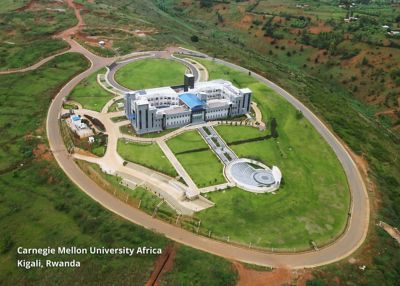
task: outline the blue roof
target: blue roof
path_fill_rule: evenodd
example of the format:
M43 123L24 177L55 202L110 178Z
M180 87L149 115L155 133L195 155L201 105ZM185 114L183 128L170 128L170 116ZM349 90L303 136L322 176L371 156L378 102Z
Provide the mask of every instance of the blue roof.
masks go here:
M197 94L189 93L186 93L179 95L180 100L181 100L192 110L198 110L203 109L204 102L199 99L196 95Z
M75 114L72 118L73 121L77 121L80 120L80 117L76 115Z

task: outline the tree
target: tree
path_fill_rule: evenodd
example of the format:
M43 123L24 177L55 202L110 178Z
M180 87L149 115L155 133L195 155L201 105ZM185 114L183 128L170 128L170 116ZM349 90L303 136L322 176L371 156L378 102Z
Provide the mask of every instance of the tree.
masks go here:
M197 35L192 35L194 36L190 36L192 37L190 38L192 42L198 42L199 40L199 39Z
M200 7L203 8L208 8L212 7L213 3L213 0L200 0Z
M270 125L271 131L271 137L276 138L279 136L277 129L277 122L275 118L272 118L271 121Z

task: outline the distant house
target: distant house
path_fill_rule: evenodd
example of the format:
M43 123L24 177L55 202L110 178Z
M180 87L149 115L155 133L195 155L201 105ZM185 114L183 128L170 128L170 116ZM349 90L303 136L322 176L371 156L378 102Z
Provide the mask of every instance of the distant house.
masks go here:
M387 25L383 25L382 28L384 29L388 29L391 28Z
M71 118L71 122L77 127L75 128L83 129L87 128L87 125L81 121L81 120L80 116L72 114L70 118Z
M400 36L400 31L390 31L389 30L388 35L393 36Z
M358 20L358 18L356 17L351 16L347 18L344 18L344 22L347 23L353 22Z
M106 42L102 40L98 42L98 43L100 47L104 47L105 43Z

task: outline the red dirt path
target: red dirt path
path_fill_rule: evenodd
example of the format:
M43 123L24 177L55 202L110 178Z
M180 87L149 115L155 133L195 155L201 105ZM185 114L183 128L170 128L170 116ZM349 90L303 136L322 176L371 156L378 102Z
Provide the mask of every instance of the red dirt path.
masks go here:
M146 286L160 286L159 282L162 276L163 275L173 269L175 254L176 256L176 251L177 247L175 244L171 244L166 247L163 251L163 252L155 262L154 268L148 280L145 285Z

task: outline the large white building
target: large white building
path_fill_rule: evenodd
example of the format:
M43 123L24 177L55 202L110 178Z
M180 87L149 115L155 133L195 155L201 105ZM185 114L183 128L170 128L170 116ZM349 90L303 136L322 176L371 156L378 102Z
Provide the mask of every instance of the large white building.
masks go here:
M165 129L181 127L193 123L198 123L206 121L228 118L245 114L249 112L250 108L252 93L248 88L240 89L234 86L231 82L224 80L214 80L206 82L194 82L194 76L190 74L185 75L184 85L180 86L153 88L134 92L130 92L125 95L125 113L127 117L131 122L137 134L141 134L160 131Z

